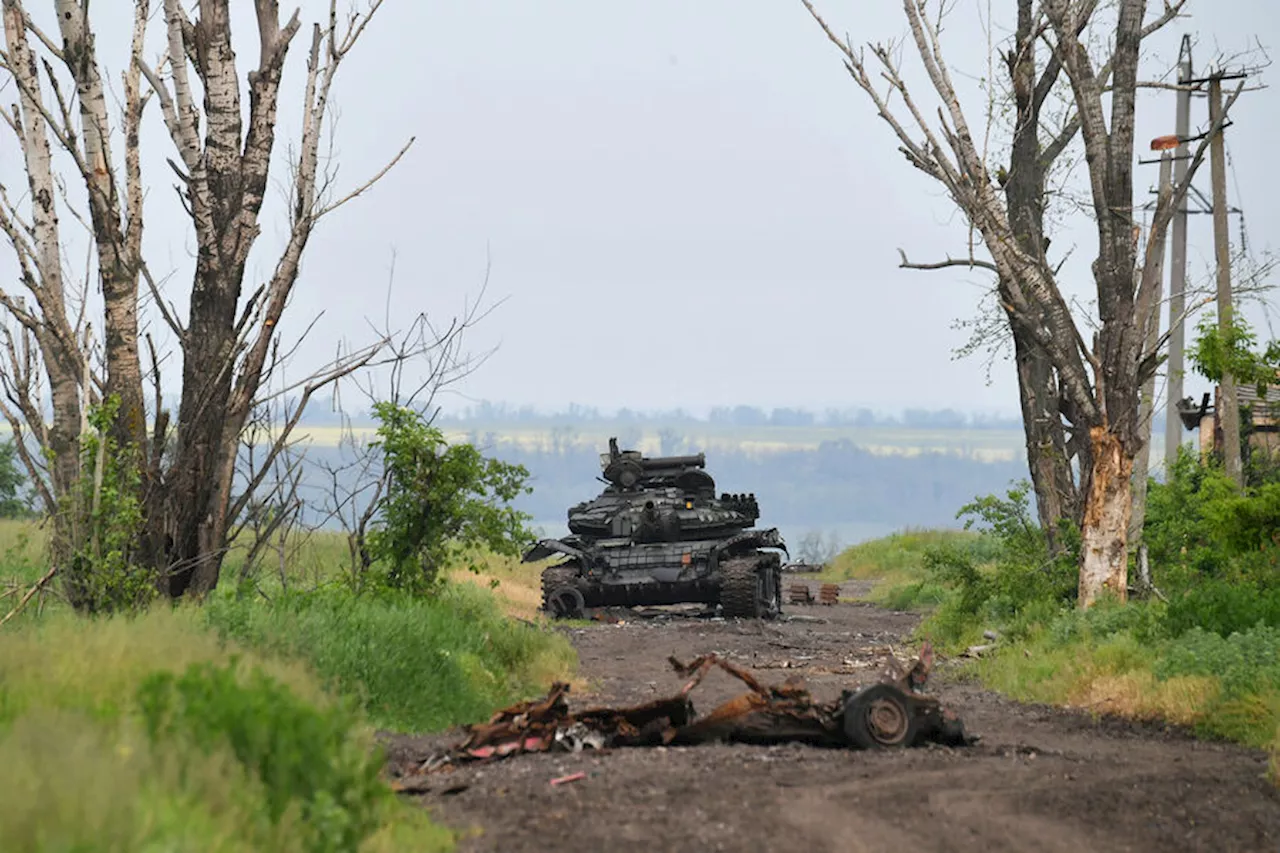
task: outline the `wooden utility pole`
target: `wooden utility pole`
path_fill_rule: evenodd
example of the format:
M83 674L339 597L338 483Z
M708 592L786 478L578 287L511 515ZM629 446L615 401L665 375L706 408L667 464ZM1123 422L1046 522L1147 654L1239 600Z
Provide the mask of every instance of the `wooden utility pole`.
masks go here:
M1233 311L1232 298L1224 133L1226 128L1220 128L1210 140L1211 172L1213 207L1213 225L1217 272L1217 311L1219 332L1225 342L1232 327ZM1218 417L1223 433L1224 466L1227 474L1239 487L1244 485L1240 436L1239 408L1234 380L1230 373L1225 371L1221 379L1218 406ZM1222 74L1214 74L1209 81L1209 110L1211 127L1220 125L1223 113Z
M1186 281L1188 206L1190 198L1185 196L1179 204L1172 221L1169 320L1169 352L1167 366L1165 444L1166 472L1171 471L1181 445L1184 428L1177 406L1183 397L1185 331L1185 285ZM1179 57L1178 79L1181 86L1177 92L1175 130L1180 142L1175 152L1174 186L1184 185L1188 166L1189 150L1186 140L1190 133L1191 90L1188 84L1193 74L1190 36L1184 34Z
M1154 372L1142 385L1139 412L1139 425L1146 439L1135 457L1132 490L1132 510L1129 531L1129 546L1141 545L1146 509L1150 462L1151 436L1154 432L1155 388L1156 378ZM1160 304L1163 287L1166 228L1153 229L1148 237L1149 244L1154 248L1155 263L1143 266L1139 288L1155 286L1155 294L1149 315L1138 319L1145 329L1143 348L1144 352L1153 352L1158 345L1160 325ZM1158 197L1162 199L1172 194L1171 173L1172 159L1166 150L1160 158Z

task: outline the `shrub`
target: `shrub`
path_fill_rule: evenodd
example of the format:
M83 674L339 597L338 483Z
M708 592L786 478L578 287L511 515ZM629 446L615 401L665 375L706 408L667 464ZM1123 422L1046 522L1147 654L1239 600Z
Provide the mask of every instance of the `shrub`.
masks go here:
M499 554L514 554L532 537L525 526L530 517L510 506L511 500L531 490L525 485L529 472L522 466L484 457L471 443L448 444L443 434L412 409L384 402L374 405L374 415L379 420L378 439L371 447L381 452L387 475L386 491L379 501L375 526L368 539L368 554L385 585L419 594L432 590L440 572L452 558L471 558L479 548Z
M1164 627L1169 637L1176 637L1196 628L1226 637L1234 633L1246 631L1260 624L1280 628L1280 588L1263 589L1253 582L1229 582L1218 580L1209 580L1176 596L1169 604Z
M91 407L87 419L94 430L81 435L82 472L71 494L63 498L61 511L71 516L69 552L70 556L65 576L68 599L77 610L89 614L108 614L120 611L136 612L151 602L158 594L156 571L135 561L135 552L143 527L143 511L141 499L141 477L137 463L137 448L119 447L110 432L119 406L119 398L113 395L99 406Z
M1156 676L1163 678L1179 675L1213 675L1221 680L1225 694L1236 698L1249 692L1269 688L1280 689L1280 629L1260 625L1248 631L1233 633L1228 638L1196 627L1169 643L1155 669Z

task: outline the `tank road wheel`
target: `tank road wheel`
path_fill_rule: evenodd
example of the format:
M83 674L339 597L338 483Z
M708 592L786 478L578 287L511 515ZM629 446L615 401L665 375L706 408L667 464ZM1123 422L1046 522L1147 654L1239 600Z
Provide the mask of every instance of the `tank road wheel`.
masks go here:
M846 735L857 746L864 749L889 748L910 746L914 742L917 732L917 723L907 698L901 691L891 685L879 684L866 688L848 699L845 705L843 724Z
M780 612L780 580L776 567L763 567L756 557L744 557L727 560L720 567L721 580L720 601L724 617L773 619Z
M580 618L584 616L585 602L583 594L576 584L578 575L577 568L573 566L554 566L544 570L542 574L542 591L543 595L542 608L548 614L556 618Z

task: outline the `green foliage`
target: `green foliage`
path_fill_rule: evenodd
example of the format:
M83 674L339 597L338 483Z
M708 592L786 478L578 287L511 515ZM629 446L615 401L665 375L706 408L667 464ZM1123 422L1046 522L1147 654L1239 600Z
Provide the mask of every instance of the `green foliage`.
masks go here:
M74 607L81 612L96 614L138 610L154 599L158 592L156 571L135 562L135 549L143 528L143 517L140 496L140 476L134 449L121 449L109 433L119 405L119 398L111 397L100 406L91 408L87 418L94 429L81 437L82 473L62 511L71 515L70 563L66 572L69 597Z
M26 479L19 466L16 446L12 439L0 443L0 518L10 519L31 517L32 513L28 502L22 495L21 491Z
M1146 520L1143 534L1157 584L1181 589L1203 578L1218 576L1225 570L1228 560L1221 539L1222 531L1214 518L1217 508L1239 495L1235 485L1220 467L1202 465L1195 455L1184 450L1170 469L1165 482L1151 481L1148 491Z
M1148 509L1144 540L1148 545L1155 583L1174 597L1185 597L1187 602L1199 602L1216 613L1205 617L1226 632L1251 627L1257 619L1249 615L1250 622L1220 621L1226 610L1237 610L1243 615L1256 611L1243 599L1246 588L1265 598L1271 590L1280 586L1280 549L1275 532L1280 526L1280 483L1265 483L1240 492L1217 465L1204 465L1190 453L1182 453L1164 483L1151 482L1148 495ZM1186 602L1175 611L1179 620L1190 618ZM1228 604L1227 598L1241 599L1241 607ZM1225 591L1236 586L1241 592Z
M305 848L316 853L353 850L376 829L390 792L378 779L381 755L350 738L357 719L341 705L323 710L312 706L256 668L242 685L234 661L220 667L207 662L193 664L183 673L158 672L147 677L138 688L138 703L146 731L153 743L175 739L189 740L204 758L227 746L239 762L262 783L267 814L277 824L295 808L299 831L305 832Z
M1262 625L1280 628L1280 587L1265 589L1252 582L1229 582L1212 578L1175 596L1170 602L1165 620L1165 629L1168 636L1176 637L1193 629L1201 629L1224 637Z
M1166 678L1178 675L1212 675L1220 680L1227 695L1233 698L1261 688L1280 688L1280 629L1260 625L1247 631L1233 633L1226 637L1196 627L1186 632L1168 645L1155 668L1158 677Z
M932 549L926 556L925 567L931 581L954 592L926 630L936 633L943 643L954 643L971 634L980 622L1021 625L1029 608L1033 623L1061 605L1069 605L1077 591L1076 557L1079 538L1073 527L1065 524L1060 532L1066 546L1059 555L1050 554L1044 534L1031 516L1029 483L1020 482L1011 487L1003 497L988 494L961 508L957 516L965 519L966 530L979 525L987 542L987 562L981 563L969 552L947 547Z
M884 591L873 598L876 604L892 610L909 611L930 609L948 600L948 589L938 584L925 580L916 582L887 587Z
M1213 382L1220 382L1228 372L1236 383L1257 386L1259 396L1264 396L1267 385L1275 381L1280 364L1280 341L1272 341L1261 351L1256 349L1257 337L1247 322L1235 315L1226 331L1219 329L1216 316L1210 313L1198 324L1196 338L1188 353L1188 357L1196 371Z
M509 506L517 496L531 491L526 485L528 471L523 467L484 457L474 446L466 443L451 444L415 410L383 402L374 406L374 414L379 423L374 449L380 450L389 476L386 491L380 500L376 524L369 538L369 554L380 577L387 586L420 594L434 589L441 569L456 559L471 560L480 548L502 555L514 555L532 537L525 525L530 517Z
M552 678L564 677L575 655L563 637L502 617L490 592L466 585L449 584L435 596L424 598L394 591L356 596L338 587L278 596L268 606L249 598L219 597L206 605L205 616L223 634L262 651L304 660L319 676L344 693L360 697L367 713L377 725L401 730L430 731L483 719L496 707L541 693Z

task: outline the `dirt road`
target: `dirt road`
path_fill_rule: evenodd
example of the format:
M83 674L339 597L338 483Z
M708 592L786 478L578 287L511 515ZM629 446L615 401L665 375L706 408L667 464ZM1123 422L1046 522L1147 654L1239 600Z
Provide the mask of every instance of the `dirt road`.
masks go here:
M962 749L931 747L873 753L788 745L772 747L727 745L525 756L442 775L439 786L419 798L439 820L471 833L461 847L467 851L606 851L804 851L1162 851L1280 851L1280 795L1267 779L1264 755L1234 746L1196 741L1183 733L1009 701L946 677L945 665L930 687L960 713L980 744ZM682 683L665 662L669 654L684 660L712 651L754 670L767 683L799 671L819 700L836 696L842 686L871 679L885 654L911 630L915 618L856 604L787 608L805 620L757 623L685 618L632 621L571 631L591 693L577 696L573 704L630 703L670 694ZM718 672L691 694L701 711L741 691L741 684ZM394 738L392 760L421 756L457 736ZM587 778L553 788L549 780L582 770Z

